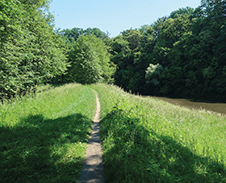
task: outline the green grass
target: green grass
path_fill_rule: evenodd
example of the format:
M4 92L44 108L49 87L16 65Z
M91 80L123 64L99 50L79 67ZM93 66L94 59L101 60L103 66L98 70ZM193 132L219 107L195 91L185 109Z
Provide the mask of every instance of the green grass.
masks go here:
M49 89L34 96L26 96L21 99L17 99L10 103L6 103L0 106L0 182L4 183L13 182L21 183L28 182L44 182L42 183L51 182L75 182L81 169L84 156L86 151L86 147L96 106L95 94L87 87L76 84L70 84L60 87Z
M189 110L189 109L177 106L149 97L145 98L128 94L124 92L119 88L112 86L108 86L99 84L91 86L99 93L102 110L101 129L101 135L104 154L106 182L126 182L130 183L145 182L167 182L197 182L204 183L209 182L213 183L226 182L226 117L212 112L206 111Z
M101 136L104 153L105 178L106 182L128 183L157 182L186 182L215 183L226 182L226 117L212 112L192 110L174 105L149 97L142 97L129 94L124 92L118 87L99 84L88 86L83 86L76 83L54 88L45 87L43 91L33 96L28 96L0 105L0 182L33 182L76 182L82 165L96 105L95 96L91 88L98 92L101 105Z

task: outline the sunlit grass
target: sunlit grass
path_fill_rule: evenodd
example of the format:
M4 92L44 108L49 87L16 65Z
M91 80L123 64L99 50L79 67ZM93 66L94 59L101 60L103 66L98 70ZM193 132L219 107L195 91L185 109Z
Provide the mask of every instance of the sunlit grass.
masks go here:
M76 182L83 160L96 106L94 94L90 88L96 90L99 94L101 106L101 134L104 157L106 182L203 182L226 182L226 145L225 133L226 129L226 117L217 113L201 110L192 110L167 103L154 98L137 96L126 93L118 87L99 84L88 86L84 86L76 84L71 84L49 89L32 96L26 96L21 99L16 99L12 102L0 106L0 182Z
M32 96L26 96L20 99L16 99L12 102L0 106L0 182L75 182L81 169L84 156L86 151L86 147L96 106L95 96L91 90L84 86L76 84L70 84L63 86L50 89Z
M226 138L226 116L211 112L202 110L192 110L182 107L173 105L159 100L155 98L135 96L123 92L120 88L112 86L100 85L91 86L99 92L102 109L101 134L103 143L106 179L107 182L226 182Z

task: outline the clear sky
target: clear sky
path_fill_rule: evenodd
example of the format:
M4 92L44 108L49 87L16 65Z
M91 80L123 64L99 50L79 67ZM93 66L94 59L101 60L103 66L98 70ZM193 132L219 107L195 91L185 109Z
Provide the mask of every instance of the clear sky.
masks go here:
M85 29L89 27L92 28L96 27L105 32L110 32L110 37L114 37L120 34L124 30L132 28L139 28L143 25L149 25L155 22L159 18L164 16L168 16L172 11L189 6L189 7L196 8L201 4L201 0L53 0L50 4L50 11L55 17L55 24L56 28L64 29L68 28L70 29L76 27Z

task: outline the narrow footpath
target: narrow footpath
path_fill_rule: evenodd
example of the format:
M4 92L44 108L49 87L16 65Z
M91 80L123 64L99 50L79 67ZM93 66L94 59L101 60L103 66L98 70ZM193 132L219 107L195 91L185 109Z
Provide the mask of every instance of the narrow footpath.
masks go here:
M96 96L96 113L94 117L94 121L92 127L92 131L89 140L86 153L86 156L81 174L78 180L79 183L104 183L104 174L103 159L102 157L103 153L101 148L100 133L100 128L99 124L100 120L100 109L101 111L99 99L97 93L93 90Z

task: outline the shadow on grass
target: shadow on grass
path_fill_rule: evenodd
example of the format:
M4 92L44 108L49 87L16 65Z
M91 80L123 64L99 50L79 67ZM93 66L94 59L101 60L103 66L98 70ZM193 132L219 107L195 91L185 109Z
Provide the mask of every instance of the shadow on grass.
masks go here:
M190 149L186 148L169 136L162 136L153 131L145 129L137 118L130 118L129 112L117 109L115 109L104 118L101 122L101 134L104 151L105 171L106 182L126 182L130 183L155 182L167 183L176 182L201 182L199 183L208 182L226 182L226 170L223 164L194 154Z
M42 115L29 116L28 118L24 119L15 127L0 127L0 182L18 182L41 182L45 183L56 182L75 182L82 167L84 153L86 150L86 146L81 142L87 142L90 128L93 121L80 114L75 114L67 117L54 119L55 120L48 119L44 119Z

